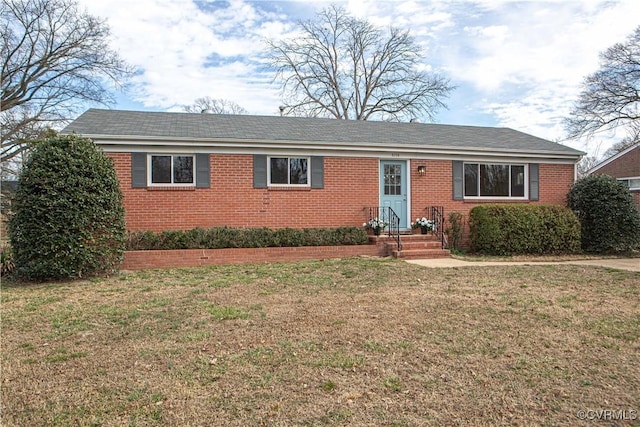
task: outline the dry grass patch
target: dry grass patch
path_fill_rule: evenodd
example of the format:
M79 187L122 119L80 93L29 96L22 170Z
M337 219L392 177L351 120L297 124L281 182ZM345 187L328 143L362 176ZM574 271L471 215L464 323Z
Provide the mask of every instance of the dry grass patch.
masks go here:
M334 261L247 265L128 273L105 279L46 285L4 285L2 292L2 425L108 425L228 425L233 426L262 425L393 425L397 426L448 425L579 425L577 410L640 410L640 274L594 267L568 266L467 267L458 269L428 269L397 261L364 258ZM621 420L617 425L637 425L639 421Z

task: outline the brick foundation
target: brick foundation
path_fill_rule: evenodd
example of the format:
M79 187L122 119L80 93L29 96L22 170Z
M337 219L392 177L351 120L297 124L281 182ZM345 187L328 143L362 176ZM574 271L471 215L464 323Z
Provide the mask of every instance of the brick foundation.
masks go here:
M314 259L318 260L362 256L387 256L386 249L384 243L363 245L339 246L292 247L254 248L206 249L172 250L126 251L121 269L126 270L155 269L165 268L194 267L212 265L270 262L282 262Z

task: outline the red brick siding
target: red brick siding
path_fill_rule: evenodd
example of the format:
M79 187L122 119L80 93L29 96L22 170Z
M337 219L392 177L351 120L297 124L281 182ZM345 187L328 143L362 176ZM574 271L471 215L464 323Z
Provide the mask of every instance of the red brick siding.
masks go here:
M561 164L540 164L539 173L539 185L540 189L539 202L523 201L486 200L478 201L457 201L452 198L453 187L452 178L452 160L436 160L430 161L416 160L411 163L411 171L412 187L411 202L412 222L416 218L423 215L425 206L444 206L445 218L452 212L456 211L464 214L466 223L463 240L466 241L468 236L468 215L470 210L479 204L494 203L536 203L566 205L566 196L574 180L574 166ZM426 176L420 176L417 171L418 165L426 165Z
M324 189L309 189L285 188L253 189L253 155L211 155L211 189L169 189L131 188L131 157L129 153L110 153L121 181L128 230L145 230L188 229L196 227L230 226L241 227L328 227L361 225L363 221L363 207L378 205L378 159L328 158L324 160Z
M324 189L253 189L253 155L211 155L211 188L186 190L131 188L131 157L129 153L111 153L122 185L128 230L145 230L188 229L196 227L232 226L243 227L315 227L360 226L364 220L363 207L377 206L379 201L379 158L346 158L324 157ZM410 162L411 186L411 220L423 215L425 206L433 205L444 206L446 212L459 211L466 215L476 204L489 202L452 201L452 162L448 160L414 160ZM574 172L573 165L540 164L540 203L565 204L565 197L573 182ZM420 176L417 171L418 165L426 165L426 175Z
M539 174L540 199L539 203L563 205L566 206L566 197L570 189L574 182L574 165L569 165L541 164Z
M639 146L622 156L614 160L596 171L595 174L604 174L619 178L637 177L640 176L640 146Z
M411 206L412 216L417 217L421 215L425 207L433 205L444 207L445 213L457 211L467 215L471 209L479 204L492 203L537 203L566 205L566 196L574 180L574 165L541 164L539 172L540 200L536 202L524 201L499 201L493 200L471 201L457 201L452 199L452 162L448 160L436 160L430 161L416 160L411 163L411 175L412 183ZM427 172L425 176L420 176L417 171L417 165L425 165Z

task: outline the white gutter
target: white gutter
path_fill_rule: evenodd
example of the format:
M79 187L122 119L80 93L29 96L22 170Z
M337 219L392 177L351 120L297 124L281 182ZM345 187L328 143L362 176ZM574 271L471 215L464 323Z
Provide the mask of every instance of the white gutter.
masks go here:
M251 140L226 140L211 138L165 138L138 136L82 135L93 140L107 152L125 152L147 151L151 148L163 152L180 150L182 152L199 152L204 151L233 154L285 152L315 152L319 154L347 157L409 156L416 158L425 158L475 157L515 158L549 159L577 162L583 154L564 153L550 150L525 151L516 149L498 149L478 147L434 146L411 144L398 144L335 142L323 143L312 141L264 140L259 141Z

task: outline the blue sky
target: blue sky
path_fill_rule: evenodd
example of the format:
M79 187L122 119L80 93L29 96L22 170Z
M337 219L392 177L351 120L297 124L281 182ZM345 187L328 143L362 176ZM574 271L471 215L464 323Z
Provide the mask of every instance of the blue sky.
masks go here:
M567 140L562 124L578 94L584 77L598 69L600 52L617 42L622 42L640 23L640 3L636 0L614 1L537 1L521 2L501 0L455 1L387 1L354 0L333 2L342 5L349 13L382 27L394 26L409 29L424 51L422 66L447 76L457 88L447 101L449 109L440 111L436 117L438 123L509 127L566 144L599 156L616 140L623 136L603 132L588 140ZM276 115L281 101L277 84L272 82L273 73L264 67L265 38L295 37L296 20L313 19L317 12L332 3L323 1L102 0L79 0L90 14L106 18L111 29L111 46L138 71L113 108L158 111L180 111L181 106L203 96L233 100L253 114Z

